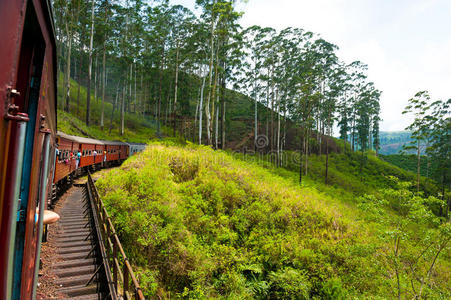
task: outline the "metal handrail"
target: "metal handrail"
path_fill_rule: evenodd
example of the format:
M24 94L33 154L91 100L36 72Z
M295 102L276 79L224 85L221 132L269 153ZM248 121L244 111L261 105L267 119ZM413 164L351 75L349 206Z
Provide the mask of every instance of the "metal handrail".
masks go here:
M111 263L112 270L107 270L112 276L115 289L117 294L122 294L125 299L133 299L130 293L134 294L134 298L138 300L145 300L144 296L127 257L124 251L115 229L111 221L111 219L100 197L92 179L90 172L88 172L88 187L91 191L96 210L96 214L100 224L102 237L106 244L105 246L108 258ZM131 293L130 288L134 290ZM119 283L123 283L120 286ZM132 283L131 288L130 283Z

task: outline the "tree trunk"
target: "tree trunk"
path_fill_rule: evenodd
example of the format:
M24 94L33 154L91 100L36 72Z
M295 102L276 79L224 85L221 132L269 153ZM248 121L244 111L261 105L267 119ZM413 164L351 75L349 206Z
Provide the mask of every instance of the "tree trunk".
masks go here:
M200 103L200 97L201 89L200 87L199 92L197 99L195 115L194 120L194 127L192 140L194 144L195 142L195 134L197 126L197 121L199 109Z
M97 91L97 81L98 65L98 57L97 52L95 58L95 62L94 79L94 98L97 104L98 104Z
M420 179L420 161L421 157L420 152L420 141L418 138L417 145L417 193L419 193Z
M114 114L115 108L116 110L119 95L120 91L119 86L120 88L120 82L119 80L116 91L115 103L114 101L113 106L111 114L109 130L109 134L111 134L113 122Z
M134 72L134 100L133 113L137 114L136 113L137 97L137 80L136 75L137 71L137 67L135 65Z
M105 31L104 38L103 49L103 53L102 64L103 62L102 69L102 95L100 125L100 127L103 132L104 128L104 107L105 95L106 75L106 45L107 35ZM105 3L105 24L107 24L108 18L108 0L106 0Z
M95 1L93 0L92 0L91 21L90 45L89 50L89 59L88 74L87 95L87 103L86 120L86 124L89 128L90 122L90 103L91 97L90 99L91 85L92 64L93 40L94 28L94 5Z
M325 148L326 154L326 158L325 175L325 184L328 185L328 173L329 153L328 144L329 138L326 138L326 150Z
M165 55L164 50L163 48L162 54L161 65L159 75L159 95L158 99L157 108L156 113L157 111L157 135L160 139L161 135L161 123L160 125L161 119L161 111L162 91L162 81L163 75L164 61Z
M270 74L271 90L271 100L270 119L271 123L270 128L270 140L269 138L270 143L270 147L271 155L274 149L274 105L275 98L274 89L274 82L272 78L272 69ZM272 68L273 70L273 65Z
M121 106L121 124L120 135L122 136L124 135L125 119L125 104L126 90L126 86L125 88L124 86L123 91Z
M202 122L203 110L202 112L203 105L204 87L205 89L206 76L204 76L202 82L201 93L200 97L199 112L199 145L202 144L202 126L203 126Z
M310 132L310 131L308 128L307 131L306 143L305 150L305 174L307 177L308 173L308 162L309 148Z
M355 113L354 113L352 121L351 133L352 135L352 152L356 151L355 150Z
M219 125L219 105L216 106L215 123L215 149L218 149L218 143ZM219 93L217 93L217 102L219 102Z
M80 76L82 71L83 57L83 56L80 50L80 52L79 69L77 81L78 81L77 101L77 115L79 115L80 99L81 80Z
M210 123L210 127L211 137L213 134L213 120L216 120L215 113L216 113L215 106L217 104L218 100L217 94L218 72L218 66L219 44L218 42L216 53L216 61L214 69L215 77L214 77L211 100L211 109L210 111L212 115L211 114ZM213 140L212 139L210 145L212 145L213 144Z
M177 103L178 85L178 79L179 67L178 63L179 59L179 48L177 45L176 54L176 59L175 66L176 64L175 77L174 97L173 116L173 135L176 136L176 124L177 110L176 112L177 107Z
M212 87L211 89L212 83L213 68L214 50L214 33L215 23L213 9L211 14L210 39L210 44L211 52L210 50L209 72L209 81L208 85L209 93L208 91L207 101L205 109L206 109L207 125L206 123L207 131L207 142L210 146L211 144L211 122L210 103L212 96ZM215 4L215 0L214 3L212 4Z
M303 158L303 154L305 146L305 129L303 129L303 136L301 145L299 153L299 183L302 184L303 164L302 166Z
M131 113L131 108L132 94L132 90L133 72L133 63L131 63L130 66L129 89L129 96L127 100L127 112Z
M257 98L256 83L256 79L254 75L254 98L255 96L254 103L254 150L256 153L257 149L257 145L258 127L258 103Z
M67 56L66 75L66 86L65 103L66 103L65 107L65 111L69 113L70 91L70 78L71 56L72 40L71 33L69 30L69 26L66 22L66 29L68 36L68 41L69 39L67 50Z
M104 42L103 57L103 67L102 74L103 72L102 79L102 91L101 110L100 123L100 127L103 132L104 128L104 107L105 95L106 75L106 46Z
M223 75L221 93L222 104L221 115L221 132L222 130L221 137L221 149L225 149L226 143L226 136L225 138L226 130L225 124L226 108L226 101L225 96L226 84L225 75Z
M277 124L277 161L277 166L280 167L280 130L281 125L280 120L280 102L278 98L278 96L276 96L276 99L278 103L277 116L278 117ZM279 91L275 92L278 93L278 92Z

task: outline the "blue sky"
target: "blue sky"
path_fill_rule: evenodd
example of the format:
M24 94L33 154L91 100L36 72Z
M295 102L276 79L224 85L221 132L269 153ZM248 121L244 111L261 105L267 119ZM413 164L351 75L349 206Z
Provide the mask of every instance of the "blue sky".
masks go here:
M400 115L408 100L418 91L428 89L433 99L451 99L451 0L277 0L250 0L246 3L239 3L238 10L245 12L240 22L243 27L252 25L269 26L280 30L287 27L298 27L318 33L325 39L339 46L338 56L347 63L359 60L369 65L368 76L383 93L381 97L382 121L381 130L402 130L409 124L410 118ZM171 0L171 4L181 4L194 10L196 0Z

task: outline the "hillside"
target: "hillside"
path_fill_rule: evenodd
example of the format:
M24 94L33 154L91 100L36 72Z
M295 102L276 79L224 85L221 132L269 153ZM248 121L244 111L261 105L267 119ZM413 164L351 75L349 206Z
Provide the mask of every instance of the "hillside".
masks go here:
M107 91L106 95L104 118L105 129L101 131L100 127L101 97L94 98L94 91L91 95L91 124L89 128L85 125L86 111L86 87L71 78L70 101L69 114L62 110L63 104L63 74L60 74L58 85L58 129L68 134L95 138L136 142L146 142L157 137L157 121L151 113L140 114L132 112L125 112L125 136L120 136L120 111L116 108L111 122L111 117L115 95L113 91ZM227 104L226 125L226 142L228 148L243 147L253 148L253 139L246 139L250 134L253 138L253 123L254 103L250 98L240 93L227 89L225 95ZM178 134L189 140L198 142L198 122L194 120L196 108L196 99L189 99L185 104L182 111L182 119L178 121ZM267 127L266 123L269 119L268 109L260 103L258 103L259 120L262 134ZM172 125L172 119L166 114L162 120L161 129L163 137L173 136ZM287 129L290 135L296 130L293 124L289 123ZM298 145L288 143L288 147L292 149ZM193 82L199 78L189 78ZM205 136L205 123L203 135ZM110 123L112 129L110 133Z
M407 143L411 142L411 136L410 132L404 131L393 131L389 132L385 131L380 131L380 148L379 153L386 155L397 154L403 149L403 145L407 144Z
M389 163L409 171L416 173L417 171L417 156L412 154L409 155L394 154L390 155L381 155L381 158L385 161L389 162ZM420 161L420 174L423 176L432 178L432 172L436 167L436 162L431 161L431 159L426 156L421 156Z
M191 144L183 146L167 143L153 143L142 153L127 160L120 168L106 171L96 183L132 261L138 269L140 281L148 297L169 298L289 298L306 299L393 298L399 294L403 298L412 298L421 291L423 297L435 298L450 298L451 262L449 248L443 247L443 238L450 234L449 223L441 224L431 211L438 202L434 197L422 198L413 195L403 182L413 175L370 156L362 176L357 173L356 160L346 155L333 155L331 159L333 186L325 186L321 179L323 159L311 157L311 174L299 187L297 172L291 170L296 164L296 157L292 156L292 165L277 169L260 157L216 151ZM402 181L380 176L381 172L384 176L397 175ZM393 241L397 241L397 252L393 253ZM402 287L397 288L397 273ZM350 176L345 175L344 170L349 168Z

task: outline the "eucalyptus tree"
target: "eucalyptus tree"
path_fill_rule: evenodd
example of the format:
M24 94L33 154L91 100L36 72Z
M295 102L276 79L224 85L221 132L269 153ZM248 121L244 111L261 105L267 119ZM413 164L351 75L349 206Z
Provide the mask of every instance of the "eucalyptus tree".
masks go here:
M402 114L412 114L414 118L413 122L405 129L412 132L411 136L412 142L404 146L404 150L415 150L417 157L417 192L419 192L420 180L421 158L421 150L429 136L429 126L428 121L426 117L430 108L430 103L431 99L427 91L421 91L417 93L413 98L409 99L408 104Z
M99 32L102 39L100 42L103 46L102 63L102 86L101 101L102 101L101 105L100 126L101 130L105 129L104 128L104 107L105 97L106 75L106 60L107 50L108 38L111 32L110 27L109 19L111 14L111 8L109 0L104 0L101 5L104 11L103 19L99 23Z
M87 102L86 111L86 125L89 126L90 124L90 111L91 89L91 82L92 64L93 50L94 28L94 18L95 4L95 0L91 0L91 22L89 50L88 76L87 89L87 97L86 104Z
M451 190L451 98L446 101L434 101L431 105L430 113L426 118L429 129L429 138L430 146L426 150L427 154L430 155L435 162L436 167L433 173L437 181L441 183L442 190L441 192L442 200L446 202L447 210L441 215L449 217L449 213L451 206L451 198L449 194L449 190ZM448 190L448 195L447 196L446 190Z
M369 149L372 143L371 138L371 128L372 120L378 106L379 99L380 95L380 91L374 88L374 84L370 82L361 87L355 107L355 114L356 116L355 127L357 135L357 139L361 153L361 157L360 172L362 172L363 166L365 162L365 151Z
M64 71L64 79L63 86L64 88L63 107L66 112L69 112L70 92L71 62L74 38L77 27L78 19L81 9L81 0L55 0L53 3L55 14L57 39L60 53L59 60L66 63ZM63 57L62 52L65 48L66 53ZM63 68L58 64L60 72Z
M145 26L146 30L146 35L145 39L152 50L146 56L151 59L150 64L157 69L158 77L157 81L156 104L155 114L157 121L157 134L161 136L161 107L163 99L163 90L164 70L167 64L167 59L169 47L170 36L171 32L169 26L171 23L170 7L166 1L154 6L148 6L146 9L146 22Z
M351 76L349 73L349 66L344 66L344 71L343 86L344 92L338 103L337 109L338 117L338 125L339 129L340 137L343 141L343 153L346 153L346 145L348 141L349 133L351 129L351 114L352 110L350 98L352 86L352 81Z
M324 121L325 134L331 137L335 119L334 116L336 112L340 97L343 98L347 86L346 83L347 76L345 68L343 65L337 62L330 70L327 77L328 83L328 88L325 92L325 99L324 99L322 112ZM326 142L325 149L326 153L325 174L325 184L328 184L329 158L329 138L326 138Z
M244 89L247 90L247 94L254 100L254 144L255 152L257 149L257 139L259 130L258 121L258 109L259 97L263 88L260 74L262 73L263 63L263 58L261 50L267 32L274 30L270 28L262 28L255 25L244 30L243 33L244 39L245 53L249 61L245 61L244 65L246 68L243 73L241 80Z
M173 112L173 134L176 135L176 124L177 110L179 69L190 56L192 49L190 43L193 39L191 37L193 33L195 17L191 11L184 7L179 5L177 5L170 8L169 14L171 15L170 21L171 39L175 59L174 63L175 67L174 92Z
M219 44L217 55L216 66L217 90L218 92L216 104L215 147L218 148L219 132L218 133L219 123L219 112L221 115L221 148L224 148L226 140L225 138L226 130L225 126L226 114L226 102L225 91L228 82L236 82L243 67L241 62L244 56L243 45L243 41L240 27L238 21L242 14L235 10L235 0L223 1L217 3L219 14L216 35ZM237 89L237 85L233 85L233 88Z
M332 117L335 112L335 101L339 94L341 86L336 83L339 73L339 62L335 52L338 48L337 46L319 38L316 42L319 44L318 51L318 75L320 84L319 89L320 96L316 111L316 129L318 153L322 155L322 145L323 141L322 137L326 130L332 129L333 123L333 119Z
M304 51L301 52L299 64L300 65L297 84L299 96L296 106L297 115L301 122L300 125L302 128L302 152L304 160L304 170L302 170L302 162L300 169L300 181L302 178L302 171L306 176L308 173L308 158L310 151L310 139L313 129L317 123L315 119L315 114L317 114L319 105L323 96L321 87L324 79L324 70L322 64L327 56L335 50L335 46L326 42L321 39L311 40L312 33L306 33L301 36L305 39Z
M209 76L208 85L208 92L206 105L205 110L207 121L206 127L207 129L207 142L210 146L212 144L211 135L212 117L212 113L210 110L210 102L213 97L214 99L214 88L212 87L215 49L217 46L215 43L215 32L217 24L218 17L218 13L216 7L218 0L196 0L196 4L200 5L203 8L204 12L202 16L203 19L208 20L210 29L209 30L209 65L208 72Z
M203 41L208 40L208 25L204 22L197 20L194 25L195 27L195 32L193 36L193 62L197 67L197 73L201 80L199 95L199 99L197 107L199 120L198 137L198 143L202 145L203 127L204 96L206 81L208 74L208 44Z

